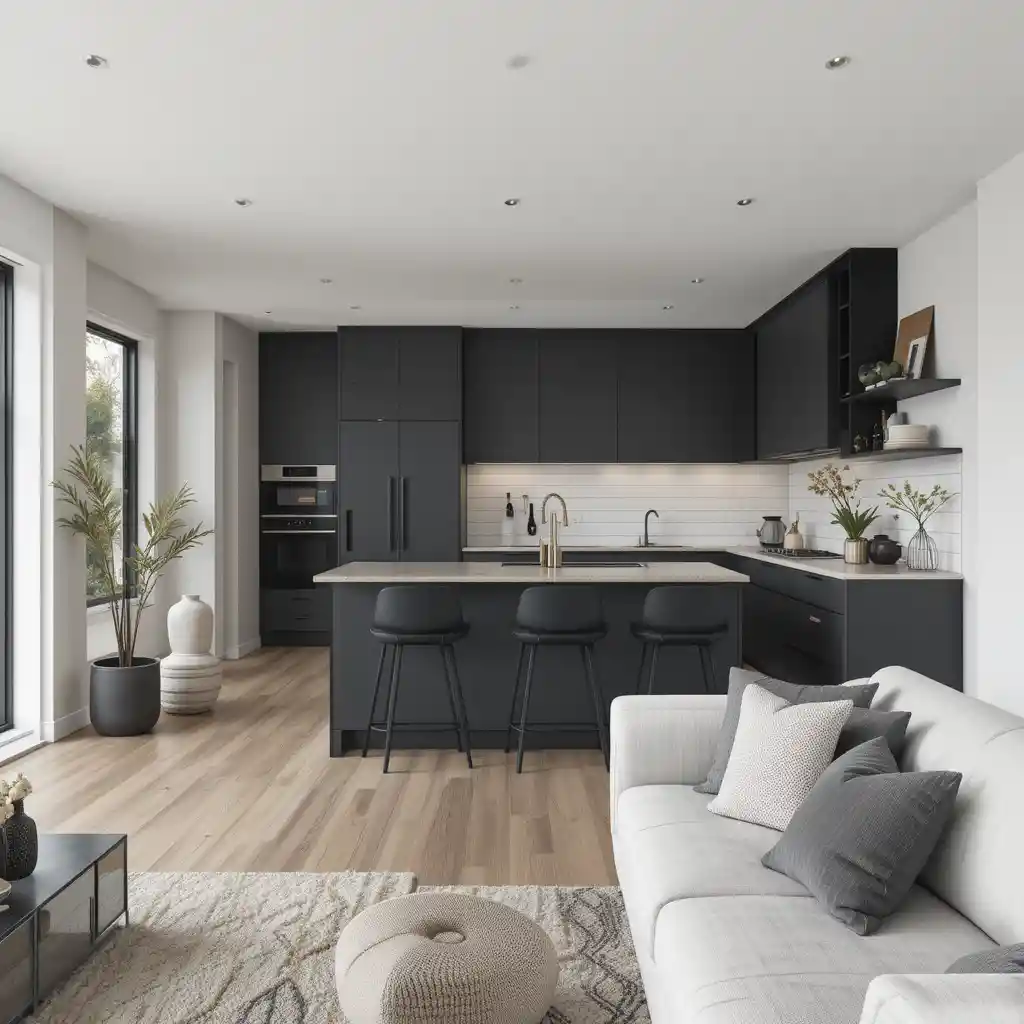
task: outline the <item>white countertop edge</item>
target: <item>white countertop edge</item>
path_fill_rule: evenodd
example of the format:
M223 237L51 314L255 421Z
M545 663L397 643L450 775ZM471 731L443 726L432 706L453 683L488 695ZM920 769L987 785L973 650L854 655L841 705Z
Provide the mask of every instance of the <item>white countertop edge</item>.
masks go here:
M684 552L700 553L705 552L716 552L726 550L720 546L664 545L652 545L646 548L635 545L579 545L561 544L561 550L585 553L627 553L639 555L661 552L677 553ZM498 553L521 554L538 553L538 545L514 545L504 546L462 547L463 554Z

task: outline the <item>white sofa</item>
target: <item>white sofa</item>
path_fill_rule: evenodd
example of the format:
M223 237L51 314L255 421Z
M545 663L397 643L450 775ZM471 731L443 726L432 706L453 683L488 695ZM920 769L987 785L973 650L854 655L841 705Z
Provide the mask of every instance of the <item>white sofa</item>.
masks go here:
M781 834L770 829L713 815L705 809L710 799L691 789L707 775L725 706L725 696L627 696L613 701L611 720L611 807L615 861L654 1024L961 1024L1024 1023L1024 975L941 975L956 958L1000 944L1024 941L1024 719L968 697L907 669L885 668L872 677L880 686L872 706L912 712L901 768L905 770L954 769L963 773L954 819L908 900L875 934L861 938L834 919L798 883L761 865L760 859Z

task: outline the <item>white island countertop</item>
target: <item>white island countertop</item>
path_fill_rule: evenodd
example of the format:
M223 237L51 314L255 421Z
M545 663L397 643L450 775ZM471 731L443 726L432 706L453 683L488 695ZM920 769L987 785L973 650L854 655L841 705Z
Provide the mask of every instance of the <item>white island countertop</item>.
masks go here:
M567 566L551 569L531 564L504 566L497 562L353 562L315 575L314 582L322 584L369 583L530 584L559 583L704 584L744 584L750 580L747 576L708 562L672 562L652 563L639 566Z

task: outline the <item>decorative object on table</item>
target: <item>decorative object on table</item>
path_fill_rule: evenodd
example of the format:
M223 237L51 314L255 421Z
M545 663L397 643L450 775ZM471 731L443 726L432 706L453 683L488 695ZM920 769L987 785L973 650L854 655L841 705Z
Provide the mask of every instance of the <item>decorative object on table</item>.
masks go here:
M341 1011L350 1024L403 1024L437 1017L437 1007L445 1006L444 1020L453 1024L482 1024L486 1022L541 1024L554 1001L559 974L558 956L549 935L532 919L498 902L462 893L434 892L395 897L367 908L342 929L335 950L335 978Z
M857 434L854 438L853 443L853 449L854 453L861 453L870 450L870 440L861 434Z
M891 379L900 375L902 368L899 362L893 361L880 361L876 363L874 368L879 382L883 384L887 382Z
M877 534L870 540L868 553L870 562L880 565L894 565L902 555L902 546L885 534Z
M168 610L167 627L171 653L160 661L161 705L163 710L172 714L199 714L211 710L219 695L222 681L221 660L210 653L213 639L214 617L212 608L196 595L184 595Z
M506 502L501 524L502 544L508 546L513 545L515 540L515 517L513 505L512 505L510 492L506 492Z
M921 378L925 358L934 327L934 306L929 306L901 319L899 323L893 358L903 368L906 378ZM913 366L911 361L912 351L915 359Z
M957 495L936 484L929 492L920 491L912 486L908 480L901 489L890 483L878 493L890 509L909 514L917 522L918 529L907 545L906 562L909 569L932 571L938 568L938 548L925 529L925 525L932 515Z
M844 560L850 564L865 564L868 560L868 544L863 534L878 517L877 506L870 509L861 509L862 502L858 495L860 480L855 478L851 484L842 475L850 470L848 465L841 470L830 462L824 467L808 474L809 482L808 489L817 496L826 497L830 500L833 510L832 523L842 528L847 538L844 545Z
M831 763L794 814L780 841L762 857L762 864L803 884L830 914L859 935L871 934L905 900L951 818L962 775L953 771L901 772L884 738L879 737L857 746Z
M931 427L927 424L919 424L901 423L888 426L888 435L885 445L885 450L897 450L927 448L931 446Z
M59 501L69 507L70 514L57 520L59 525L86 539L86 547L96 564L95 592L108 599L118 653L92 661L90 676L90 715L93 726L103 736L143 735L154 727L160 716L160 675L158 659L134 655L141 617L151 600L154 588L168 565L199 544L213 530L204 530L202 523L188 528L181 516L194 501L190 487L184 483L177 492L157 500L142 517L147 536L146 543L123 557L124 580L117 546L122 535L123 496L112 485L109 465L98 451L72 445L72 456L64 471L64 477L53 482Z
M763 516L763 525L755 532L762 546L779 546L783 545L786 531L786 527L781 516Z
M24 812L24 801L33 791L30 781L19 773L12 784L0 779L0 861L0 878L10 882L26 878L35 870L38 858L38 834L36 822Z
M860 366L857 371L858 379L865 388L871 387L878 383L880 379L877 369L878 363L865 363Z
M804 538L799 527L799 515L793 521L785 535L783 546L785 550L802 550L805 546Z

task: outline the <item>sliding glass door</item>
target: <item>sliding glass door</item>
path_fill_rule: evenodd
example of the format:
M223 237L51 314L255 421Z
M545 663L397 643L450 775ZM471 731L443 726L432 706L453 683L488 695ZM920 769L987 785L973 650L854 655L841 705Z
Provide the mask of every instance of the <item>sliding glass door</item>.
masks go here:
M0 460L3 470L0 488L0 564L2 568L3 584L0 588L0 698L0 732L13 725L11 621L12 601L12 494L11 477L13 468L11 431L12 427L13 384L12 378L13 328L13 268L0 260L0 392L3 408L0 417Z

